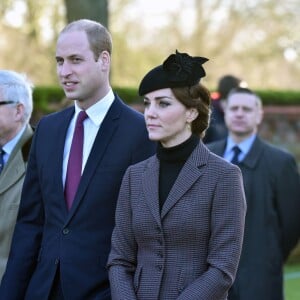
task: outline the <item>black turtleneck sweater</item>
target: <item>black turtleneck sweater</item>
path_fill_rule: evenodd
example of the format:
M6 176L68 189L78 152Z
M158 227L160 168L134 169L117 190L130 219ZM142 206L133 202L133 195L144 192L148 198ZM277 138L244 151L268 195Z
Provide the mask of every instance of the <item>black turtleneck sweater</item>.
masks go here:
M178 145L168 148L164 148L159 142L157 148L157 156L160 161L159 180L159 195L160 209L161 209L174 183L177 178L180 171L188 158L192 152L199 142L199 138L195 135L191 135L191 137L184 142Z

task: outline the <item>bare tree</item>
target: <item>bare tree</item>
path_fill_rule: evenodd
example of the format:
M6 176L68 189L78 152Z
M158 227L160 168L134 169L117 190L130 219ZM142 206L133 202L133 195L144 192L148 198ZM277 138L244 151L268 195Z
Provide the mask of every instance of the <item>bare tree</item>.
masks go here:
M97 21L101 23L108 28L108 0L64 0L66 8L66 13L67 21L70 22L78 19L85 18L91 19Z

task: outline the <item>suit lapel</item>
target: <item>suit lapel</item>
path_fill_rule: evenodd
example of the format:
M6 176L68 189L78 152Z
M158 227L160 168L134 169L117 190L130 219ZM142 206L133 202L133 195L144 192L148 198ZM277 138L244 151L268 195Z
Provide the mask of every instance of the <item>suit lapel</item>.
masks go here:
M106 115L99 129L89 156L83 173L81 178L75 198L69 214L68 221L76 210L90 182L93 175L104 156L105 152L114 133L117 128L119 123L117 122L120 116L122 105L120 101L116 97L109 110Z
M66 135L72 118L74 114L75 110L74 106L71 107L62 112L60 119L55 123L56 129L56 138L55 151L52 151L51 161L51 165L52 173L57 175L53 179L55 187L57 185L58 196L57 198L62 212L67 216L68 212L65 201L63 184L62 177L63 160Z
M255 167L257 164L263 150L263 143L261 139L257 136L254 141L252 146L250 149L250 150L244 159L240 164L241 165L243 165L251 169L255 168Z
M184 165L169 194L162 208L161 215L162 220L172 208L180 199L185 193L189 191L191 187L199 178L203 172L203 166L207 164L208 156L209 156L209 152L205 146L201 142L194 150Z

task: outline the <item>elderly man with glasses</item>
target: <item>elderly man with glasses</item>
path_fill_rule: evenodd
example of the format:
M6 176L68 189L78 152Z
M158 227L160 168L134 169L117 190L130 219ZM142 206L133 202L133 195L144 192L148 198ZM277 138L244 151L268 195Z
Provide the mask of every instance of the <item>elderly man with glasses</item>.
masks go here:
M21 195L22 184L24 179L28 154L33 133L33 130L29 123L33 108L32 93L32 85L24 76L13 71L5 70L0 70L0 282L4 273L8 257L13 233L16 221Z

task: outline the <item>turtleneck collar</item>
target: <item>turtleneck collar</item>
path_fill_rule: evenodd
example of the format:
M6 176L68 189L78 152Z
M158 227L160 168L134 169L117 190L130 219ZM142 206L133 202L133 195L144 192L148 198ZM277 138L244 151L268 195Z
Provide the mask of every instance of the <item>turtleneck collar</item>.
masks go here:
M157 156L160 161L173 162L186 161L196 146L198 145L199 141L199 137L195 135L192 134L187 140L180 144L173 147L168 148L164 148L159 142L157 145Z

